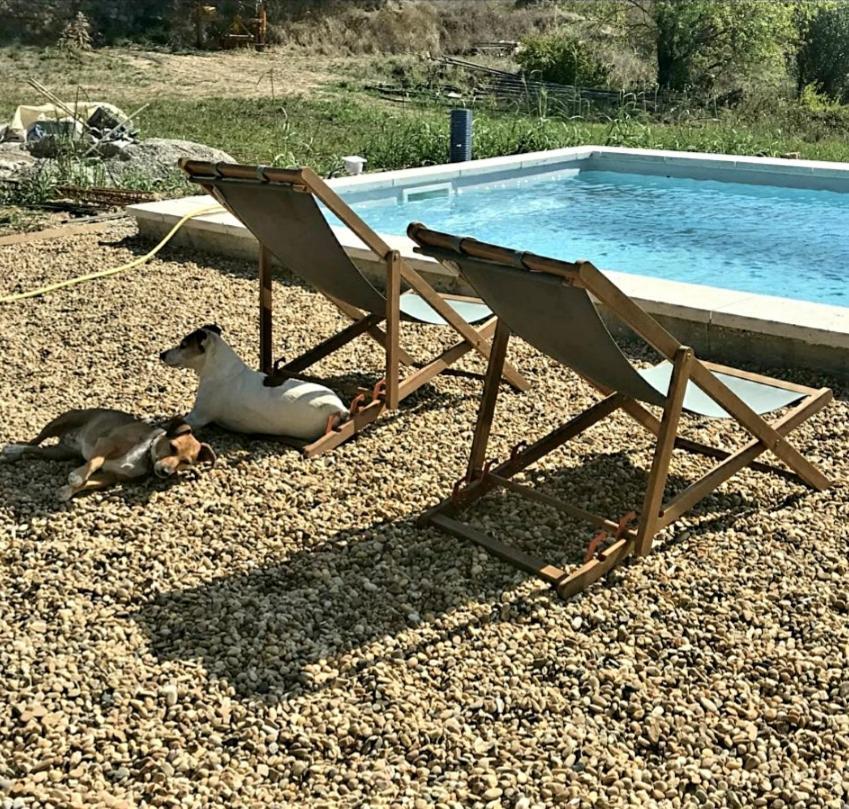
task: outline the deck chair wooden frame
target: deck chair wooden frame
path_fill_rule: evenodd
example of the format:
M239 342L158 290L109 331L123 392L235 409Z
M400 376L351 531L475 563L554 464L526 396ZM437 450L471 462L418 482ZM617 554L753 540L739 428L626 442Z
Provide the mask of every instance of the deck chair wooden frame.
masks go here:
M574 596L632 554L643 557L650 552L654 537L736 473L746 467L799 481L818 491L830 487L830 480L787 441L791 432L827 405L833 397L829 388L815 389L701 360L587 260L567 263L433 231L413 222L407 232L424 253L450 264L463 273L463 259L474 258L481 273L488 264L555 276L559 283L584 289L673 365L660 420L637 399L584 377L604 398L530 445L518 444L505 462L488 461L487 448L495 414L499 377L511 330L501 317L497 326L466 472L451 496L423 515L423 519L462 539L471 540L498 557L552 585L563 599ZM622 409L657 440L640 513L609 517L595 514L513 481L514 476L613 413ZM570 572L508 545L457 519L461 511L494 489L508 490L595 526L599 533L590 542L583 564ZM693 383L752 436L742 447L732 450L710 446L679 436L678 429L688 383ZM787 397L795 396L795 406L771 424L753 410L717 375L750 381L788 392ZM667 501L664 497L671 456L674 448L718 459L712 469ZM788 468L766 464L755 460L768 451ZM497 314L499 307L482 295Z
M310 444L299 443L305 457L315 457L342 444L378 418L384 411L398 409L400 402L454 364L469 351L477 351L485 360L489 357L496 318L489 313L484 323L473 325L462 318L449 303L469 299L437 293L408 262L361 219L327 183L309 168L287 169L206 162L184 159L179 164L190 180L198 184L252 231L260 242L259 267L259 363L261 371L279 378L292 377L308 378L303 371L363 334L371 336L385 351L385 375L370 390L369 394L362 393L352 406L352 419L340 425L329 425L326 434ZM226 183L268 188L274 186L309 195L322 204L350 229L386 267L385 302L381 311L368 311L311 284L353 323L289 362L272 364L273 307L271 277L272 251L226 197ZM417 295L461 338L440 354L425 363L417 364L401 345L400 336L402 283ZM529 387L527 380L511 365L503 363L503 378L517 390L524 391ZM359 271L348 258L350 265L347 269L359 275ZM277 252L277 257L287 266L286 257ZM409 370L402 378L401 365Z

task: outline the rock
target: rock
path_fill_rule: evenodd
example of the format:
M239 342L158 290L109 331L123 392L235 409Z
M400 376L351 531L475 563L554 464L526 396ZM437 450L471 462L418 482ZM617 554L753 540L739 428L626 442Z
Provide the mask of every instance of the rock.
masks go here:
M164 699L166 705L170 707L174 706L177 702L178 698L178 691L176 685L172 684L166 684L159 689L159 693Z
M104 158L123 157L129 148L135 145L134 141L128 140L111 140L99 143L96 150L97 154Z
M29 167L35 163L36 159L26 148L24 144L11 142L9 143L0 143L0 180L16 179Z
M121 173L132 170L153 177L177 170L178 160L185 157L216 162L236 162L233 157L222 150L194 142L176 139L151 138L131 144L120 150L116 158L106 162L110 171Z

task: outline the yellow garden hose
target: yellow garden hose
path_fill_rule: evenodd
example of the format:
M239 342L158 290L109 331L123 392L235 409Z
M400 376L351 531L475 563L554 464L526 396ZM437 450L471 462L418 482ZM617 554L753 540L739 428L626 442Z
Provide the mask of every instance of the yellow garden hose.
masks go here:
M183 216L154 248L144 255L118 267L76 277L28 291L13 294L0 298L0 304L10 303L47 294L53 291L81 283L114 275L141 265L153 258L169 241L186 222L193 218L210 213L224 211L223 207L219 205L210 205L192 211Z

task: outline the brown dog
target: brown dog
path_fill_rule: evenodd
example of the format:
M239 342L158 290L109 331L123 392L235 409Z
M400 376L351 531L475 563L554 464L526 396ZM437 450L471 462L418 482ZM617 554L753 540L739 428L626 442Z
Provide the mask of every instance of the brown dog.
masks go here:
M68 474L68 485L59 488L58 498L68 500L81 492L108 487L118 481L142 477L152 472L163 479L182 469L203 462L215 464L216 455L210 446L197 440L188 424L177 419L165 428L150 425L123 411L101 409L70 410L51 421L31 442L10 444L4 448L2 458L9 462L26 456L59 460L67 460L80 457L87 462ZM45 447L38 446L49 437L59 437L59 444Z

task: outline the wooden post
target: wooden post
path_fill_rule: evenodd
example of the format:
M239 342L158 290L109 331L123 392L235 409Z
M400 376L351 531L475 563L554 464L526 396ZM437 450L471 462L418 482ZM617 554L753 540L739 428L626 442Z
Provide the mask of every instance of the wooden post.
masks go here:
M401 282L401 257L399 251L390 251L387 256L386 309L386 327L387 331L386 350L386 403L389 410L394 410L398 408L400 399L399 393L400 337L400 304Z
M267 248L260 246L258 270L259 270L259 340L260 344L259 357L260 370L267 374L271 372L272 364L272 290L271 267L271 255Z
M643 507L640 517L636 543L638 556L645 556L650 552L653 538L657 531L670 462L677 435L677 430L693 358L693 352L691 348L683 346L676 352L655 452L647 484Z
M510 329L502 319L498 319L489 357L483 392L475 429L467 471L467 481L471 482L479 477L483 470L489 437L493 420L499 385L502 376L510 333Z

